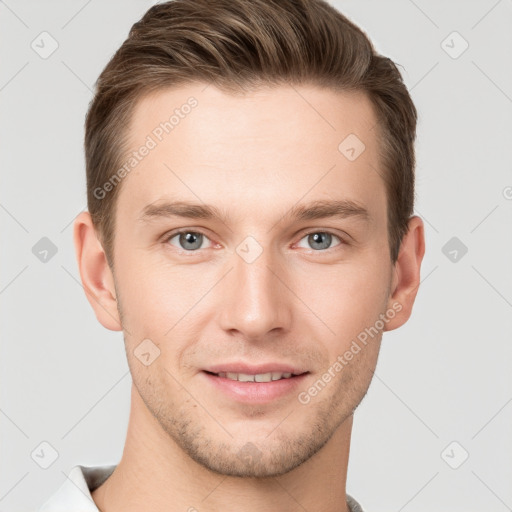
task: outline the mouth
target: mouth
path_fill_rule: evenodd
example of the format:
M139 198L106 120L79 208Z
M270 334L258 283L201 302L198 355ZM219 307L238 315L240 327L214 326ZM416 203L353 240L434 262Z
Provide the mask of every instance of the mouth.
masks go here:
M236 403L262 404L274 402L279 399L283 400L291 398L299 393L299 386L304 387L304 381L310 373L309 371L274 371L254 372L218 371L202 370L201 374L205 376L206 381L215 393Z
M230 372L221 372L217 373L213 372L205 371L205 373L215 376L241 382L256 382L260 383L277 381L279 380L288 379L302 375L309 372L294 373L290 372L270 372L254 374Z

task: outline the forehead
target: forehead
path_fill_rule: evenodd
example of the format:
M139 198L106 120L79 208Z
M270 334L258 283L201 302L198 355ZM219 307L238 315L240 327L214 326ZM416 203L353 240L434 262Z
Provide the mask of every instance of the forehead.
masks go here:
M305 135L317 146L321 136L329 146L345 136L350 129L366 144L372 145L376 132L371 133L376 125L376 119L371 101L365 93L353 91L337 91L313 85L292 86L286 85L262 86L248 92L227 93L214 86L201 83L191 83L179 87L157 90L145 95L136 102L128 131L132 145L136 145L142 135L149 135L159 143L165 143L167 139L189 135L190 130L185 130L182 126L193 127L196 138L206 142L222 141L228 137L233 138L268 135L278 135L276 142L297 142Z
M124 179L119 202L125 213L140 213L146 206L169 196L217 205L224 210L238 208L241 217L256 212L262 215L277 204L286 209L304 199L313 200L342 197L367 206L369 210L385 207L385 194L378 156L378 127L372 104L364 93L338 92L315 86L267 86L242 94L225 93L212 85L201 84L184 85L154 92L138 101L134 109L128 132L130 151L123 160L132 159L132 166Z

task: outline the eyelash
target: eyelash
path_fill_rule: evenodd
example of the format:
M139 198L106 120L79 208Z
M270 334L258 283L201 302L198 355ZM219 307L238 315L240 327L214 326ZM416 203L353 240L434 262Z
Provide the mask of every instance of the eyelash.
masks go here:
M335 250L341 246L345 245L349 245L347 241L339 235L329 230L324 230L314 229L303 234L299 241L299 242L311 234L318 233L328 234L336 238L341 242L337 245L324 249L314 250L316 249L310 249L309 251L317 254L330 252L331 250ZM170 245L169 241L178 235L189 233L200 234L211 241L206 233L205 233L199 229L182 229L164 235L162 243ZM201 249L187 250L173 246L179 253L192 254L198 253Z

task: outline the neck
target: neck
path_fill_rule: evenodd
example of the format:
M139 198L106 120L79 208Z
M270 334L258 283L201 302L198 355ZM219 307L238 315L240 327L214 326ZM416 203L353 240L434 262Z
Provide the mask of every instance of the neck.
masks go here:
M283 512L311 510L321 510L325 512L349 512L346 502L346 480L353 415L349 416L338 428L328 442L311 458L291 471L278 477L258 478L244 478L227 476L215 473L194 461L167 434L147 409L133 385L130 417L124 451L120 462L106 482L91 494L101 512L132 512L150 509L154 512L212 512L220 510L227 512L239 511L242 504L245 512L268 510Z

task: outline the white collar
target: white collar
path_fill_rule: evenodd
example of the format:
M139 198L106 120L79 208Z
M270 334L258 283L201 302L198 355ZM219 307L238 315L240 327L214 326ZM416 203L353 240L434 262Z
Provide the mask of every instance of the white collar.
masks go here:
M78 512L99 512L99 511L90 493L100 486L112 473L117 465L98 466L92 467L78 465L73 467L62 486L38 509L38 512L69 512L69 510L75 510Z

